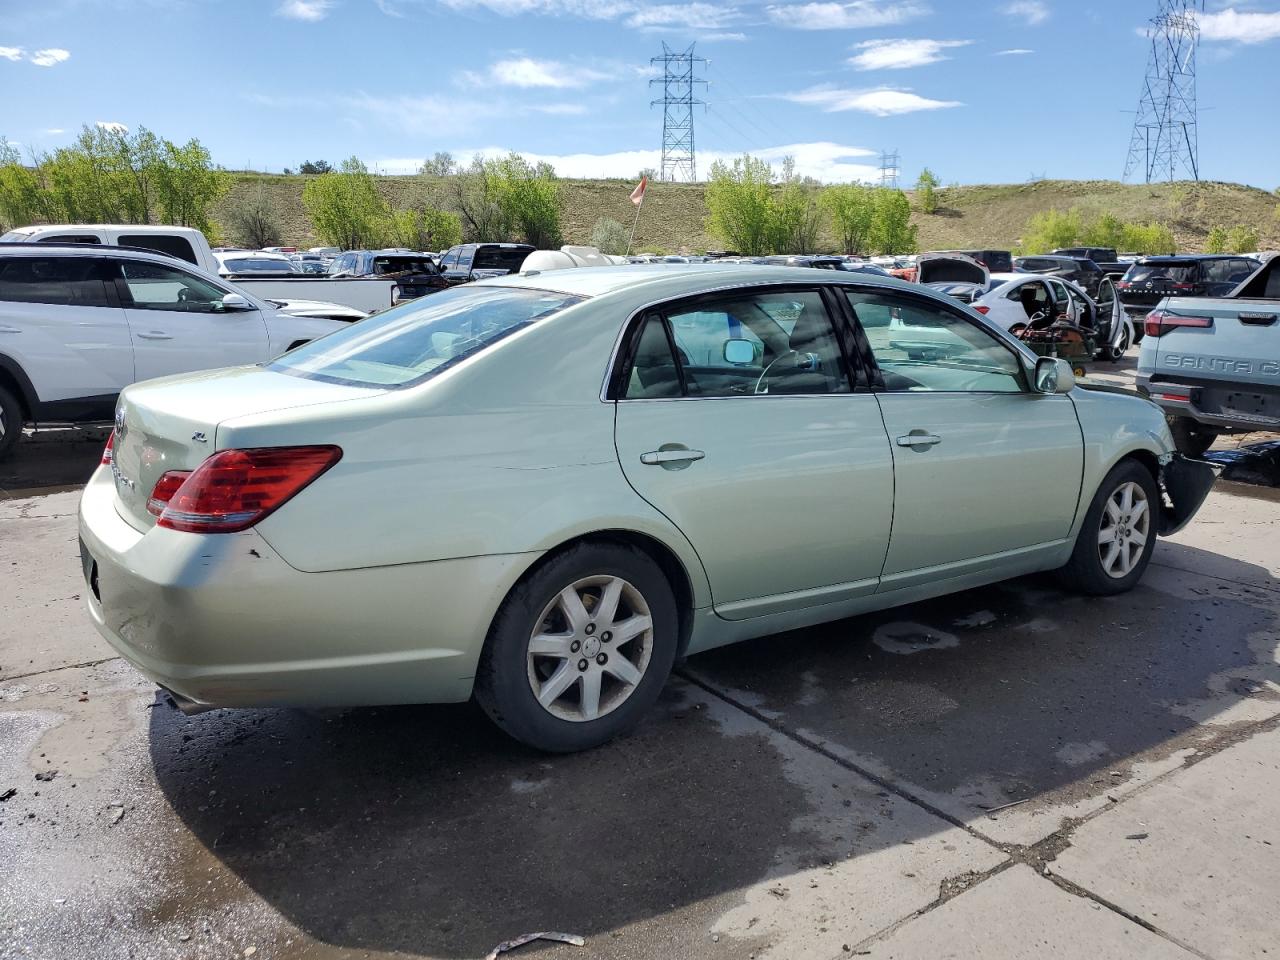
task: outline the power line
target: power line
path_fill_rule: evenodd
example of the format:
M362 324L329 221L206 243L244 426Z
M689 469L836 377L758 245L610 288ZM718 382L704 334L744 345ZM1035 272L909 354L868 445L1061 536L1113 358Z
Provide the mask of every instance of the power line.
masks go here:
M661 84L662 98L651 101L651 106L663 105L663 136L660 179L664 181L696 181L696 163L693 116L693 105L706 105L704 101L693 96L697 84L706 85L707 81L694 75L698 64L705 64L707 59L694 55L695 43L682 52L673 51L664 40L662 56L651 58L651 64L663 64L663 77L650 79L650 85Z
M1157 14L1151 21L1151 49L1124 171L1125 180L1140 166L1148 183L1163 179L1176 180L1180 170L1194 180L1199 180L1196 86L1196 55L1200 34L1198 14L1204 10L1204 0L1159 0Z

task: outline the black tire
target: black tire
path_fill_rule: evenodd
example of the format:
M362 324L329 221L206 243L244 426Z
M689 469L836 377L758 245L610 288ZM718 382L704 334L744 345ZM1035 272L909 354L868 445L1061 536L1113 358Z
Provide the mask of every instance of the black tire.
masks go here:
M1155 545L1161 504L1158 484L1148 469L1136 460L1125 460L1115 466L1101 483L1090 504L1070 559L1058 572L1065 585L1078 592L1093 596L1115 595L1132 589L1140 580L1148 565ZM1140 553L1136 553L1132 568L1122 576L1114 576L1104 567L1103 550L1100 541L1107 503L1114 494L1129 483L1137 484L1146 495L1147 513L1146 538Z
M7 458L14 450L22 435L24 420L22 408L16 396L4 386L0 386L0 460Z
M634 728L658 698L675 662L679 632L677 608L672 589L660 567L644 552L628 545L584 542L552 557L525 577L506 597L491 625L479 663L474 698L497 725L515 739L545 752L567 753L593 748ZM622 701L595 719L562 719L540 705L530 679L529 643L539 619L566 587L597 576L621 578L634 588L648 608L651 624L648 664ZM565 693L574 691L580 698L584 689L575 679ZM588 661L566 661L571 668Z
M1220 435L1219 431L1201 424L1188 417L1172 416L1167 419L1177 450L1186 456L1199 459L1205 454Z

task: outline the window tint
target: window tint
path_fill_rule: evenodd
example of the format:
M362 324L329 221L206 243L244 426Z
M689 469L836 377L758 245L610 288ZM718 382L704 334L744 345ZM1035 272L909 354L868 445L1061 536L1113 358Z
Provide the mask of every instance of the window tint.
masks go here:
M1242 282L1250 276L1257 269L1258 265L1255 261L1244 259L1230 261L1231 267L1228 280L1233 283L1238 283Z
M179 269L149 262L125 260L121 264L126 286L132 298L132 308L199 313L221 312L224 292L220 287Z
M44 243L73 244L83 244L94 245L102 243L100 238L94 235L86 234L60 234L40 238L37 242Z
M1124 279L1131 283L1143 282L1163 278L1176 283L1190 283L1196 280L1196 264L1183 262L1181 263L1147 263L1135 264L1129 268Z
M664 320L658 316L650 316L645 321L638 340L624 397L628 399L662 399L682 396L682 391L675 359L671 349Z
M990 334L962 316L948 312L936 305L899 296L867 291L846 291L846 295L865 332L889 391L991 392L1014 393L1023 391L1022 365L1014 352Z
M470 271L472 267L472 261L475 251L475 247L471 245L466 245L458 248L457 261L457 269L463 271Z
M370 387L406 387L420 383L465 358L479 352L512 333L580 302L582 298L539 290L462 285L419 300L410 301L291 351L270 365L270 369L298 376Z
M501 269L510 272L517 272L531 251L523 248L505 248L494 246L482 246L475 250L473 269Z
M427 257L399 256L377 256L373 258L372 272L379 275L407 272L411 271L422 274L436 274L437 270L434 261Z
M119 238L120 245L152 249L166 253L193 264L197 264L198 260L189 242L181 236L150 234L129 235L121 234Z
M706 299L686 309L675 307L666 316L681 369L686 395L695 397L848 393L851 389L847 366L820 294L816 291L739 292ZM661 372L640 371L632 376L647 385L661 379Z
M15 257L0 259L0 301L38 303L81 306L109 306L106 284L110 277L112 268L110 261L98 258L62 257Z
M458 252L458 248L454 247L447 251L442 258L440 266L442 270L452 269L457 265Z

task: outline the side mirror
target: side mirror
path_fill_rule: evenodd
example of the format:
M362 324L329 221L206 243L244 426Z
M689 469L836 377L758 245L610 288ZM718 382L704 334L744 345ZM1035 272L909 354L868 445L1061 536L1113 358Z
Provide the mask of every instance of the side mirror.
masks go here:
M1047 394L1062 394L1069 393L1076 383L1074 373L1070 363L1064 359L1049 357L1040 357L1035 364L1033 381L1036 392Z
M245 311L256 309L254 305L243 295L236 293L226 293L221 301L223 310L228 312Z
M724 359L727 363L735 365L749 365L757 361L756 346L752 341L745 339L730 339L724 343L723 353Z

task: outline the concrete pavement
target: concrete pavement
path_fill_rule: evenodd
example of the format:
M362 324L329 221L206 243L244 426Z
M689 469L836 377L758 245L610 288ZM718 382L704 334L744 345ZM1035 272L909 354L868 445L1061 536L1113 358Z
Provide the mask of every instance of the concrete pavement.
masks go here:
M1280 775L1275 758L1280 718L1280 551L1274 547L1280 507L1270 492L1232 486L1215 492L1192 527L1161 545L1144 583L1127 597L1085 601L1038 577L728 648L688 660L651 719L634 736L582 756L546 758L512 745L471 706L318 711L220 711L184 718L103 644L82 615L73 492L0 497L0 797L0 887L0 957L480 958L498 942L538 928L583 934L587 947L548 946L542 956L626 958L1039 957L1246 957L1277 949L1280 887Z

